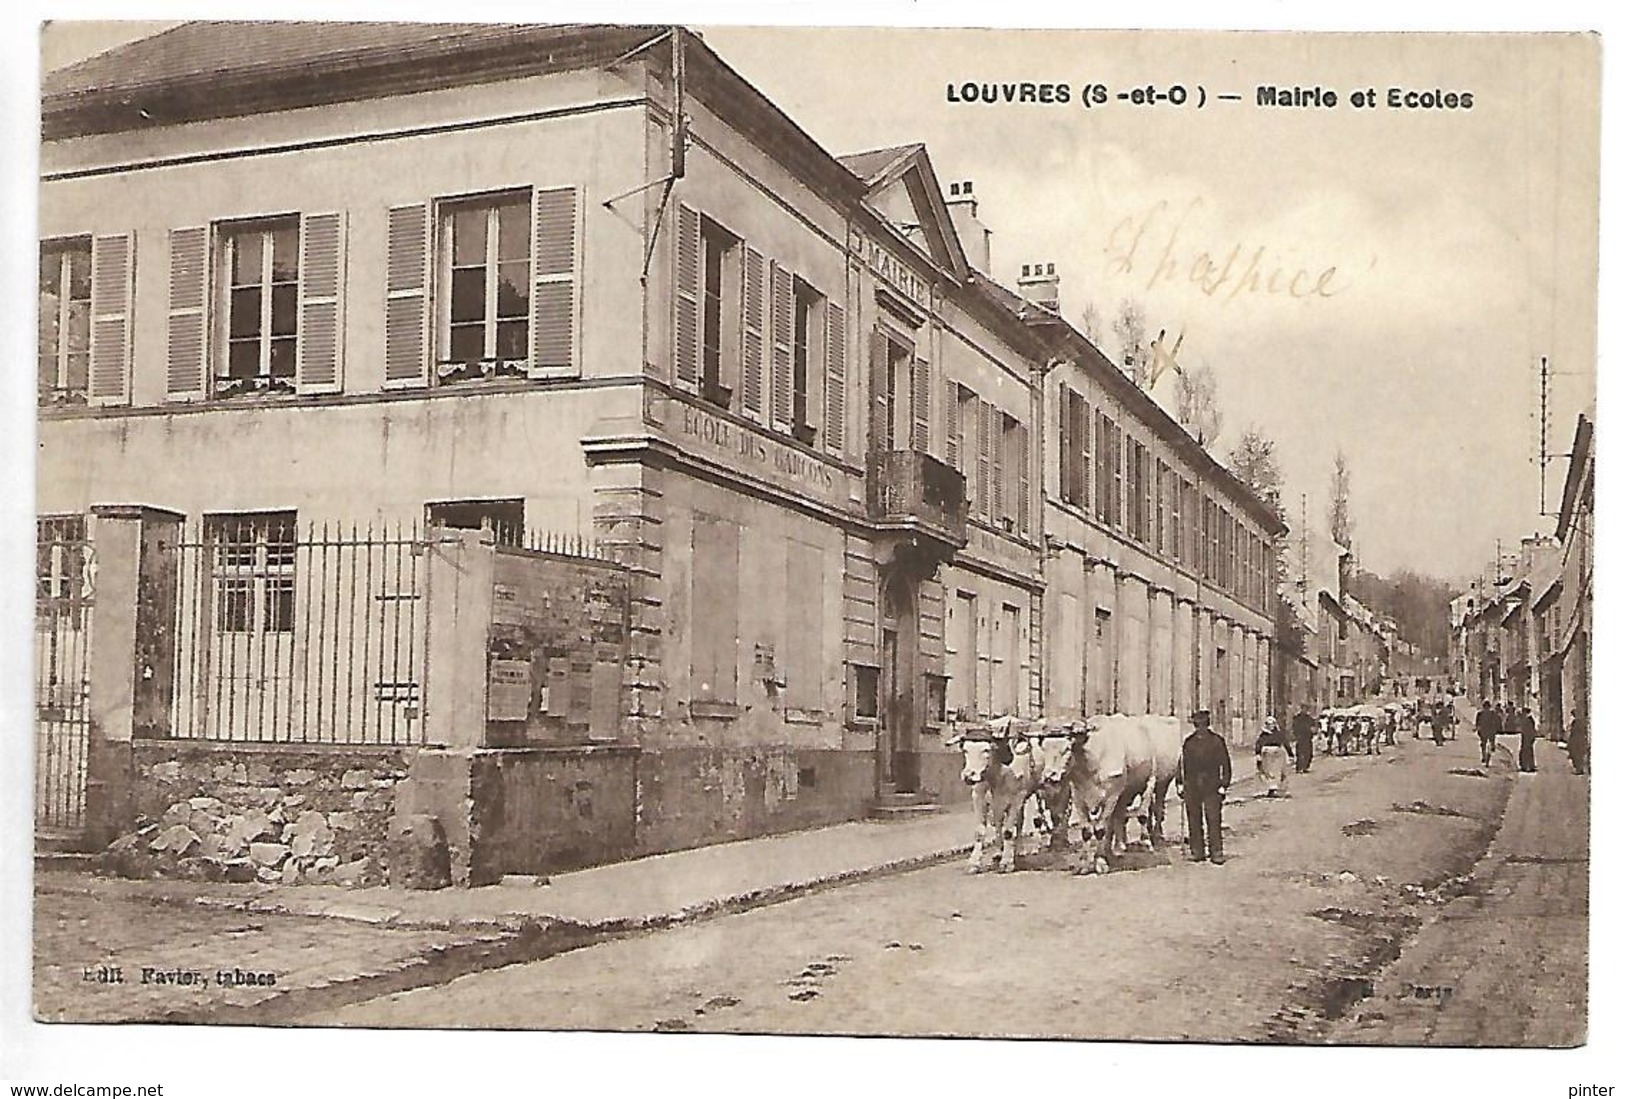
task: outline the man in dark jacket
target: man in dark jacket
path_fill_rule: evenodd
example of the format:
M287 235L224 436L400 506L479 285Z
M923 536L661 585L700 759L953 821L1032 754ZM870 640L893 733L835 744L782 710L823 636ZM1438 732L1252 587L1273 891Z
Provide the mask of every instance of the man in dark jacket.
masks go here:
M1313 743L1316 726L1314 720L1305 708L1301 706L1292 718L1291 725L1296 754L1296 771L1302 773L1310 771L1314 751Z
M1520 772L1532 773L1536 772L1535 757L1535 746L1538 734L1536 724L1531 709L1525 705L1515 715L1516 730L1520 736L1519 767Z
M1191 717L1196 729L1185 739L1176 779L1186 808L1188 840L1192 859L1196 861L1210 860L1215 864L1223 864L1222 811L1223 799L1232 777L1231 761L1225 741L1211 729L1211 716L1208 710L1199 710Z
M1589 769L1589 734L1586 718L1576 709L1571 711L1571 721L1568 733L1567 745L1572 766L1576 774L1585 775Z
M1475 719L1475 729L1480 741L1482 762L1486 767L1490 763L1495 740L1501 731L1501 722L1499 713L1491 706L1490 702L1486 697Z

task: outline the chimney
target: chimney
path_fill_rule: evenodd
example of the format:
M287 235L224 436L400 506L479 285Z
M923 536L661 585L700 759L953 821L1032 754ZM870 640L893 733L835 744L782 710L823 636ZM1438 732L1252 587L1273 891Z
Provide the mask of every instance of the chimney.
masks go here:
M1053 312L1059 312L1059 279L1053 263L1022 264L1017 285L1021 295L1029 301L1044 307Z
M961 182L951 182L946 203L950 218L971 267L984 274L988 273L990 265L990 232L980 221L977 215L978 202L973 192L973 181L967 180Z

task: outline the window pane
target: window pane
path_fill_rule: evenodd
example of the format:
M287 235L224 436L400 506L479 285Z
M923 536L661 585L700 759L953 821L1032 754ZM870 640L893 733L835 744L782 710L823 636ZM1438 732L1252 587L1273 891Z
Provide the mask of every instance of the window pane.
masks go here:
M295 372L295 357L296 341L292 336L271 340L270 355L270 372L273 377L292 377Z
M271 334L275 336L292 336L297 330L297 285L278 285L273 287L271 305L272 310L271 325Z
M61 283L61 253L56 251L42 251L40 258L40 288L42 296L48 293L54 295L59 291Z
M497 327L497 348L496 357L500 359L522 359L527 358L528 322L524 320L500 322Z
M232 340L229 345L228 377L236 379L253 378L259 373L259 363L260 343L256 337L244 340Z
M529 204L527 200L519 200L498 207L499 236L498 243L498 259L502 261L529 260Z
M260 332L260 311L261 291L256 287L242 287L231 290L230 298L230 311L229 334L233 339L257 336Z
M75 354L69 356L66 363L66 375L65 385L67 389L82 393L88 388L88 354Z
M79 353L88 352L88 347L90 324L89 303L84 301L71 301L68 308L67 349L70 353Z
M248 629L251 609L252 581L246 578L219 579L217 588L218 628L224 632L242 632Z
M262 238L257 232L237 234L231 238L231 277L233 286L259 285L262 280L261 268Z
M453 264L457 266L480 265L486 261L487 213L486 209L472 208L457 211L453 216L452 231Z
M499 283L497 289L497 317L502 318L525 317L529 311L529 297L526 287L529 271L528 263L523 262L502 264L499 268Z
M455 322L478 321L485 317L485 273L483 268L453 270L452 276L451 320Z
M298 233L296 226L290 225L272 230L273 264L272 277L275 282L293 282L297 280L297 255Z
M76 300L88 301L90 296L91 272L91 257L88 248L79 248L68 253L70 269L70 296Z
M454 325L451 330L450 359L455 362L464 362L477 361L484 357L484 324L476 323L468 325Z
M39 303L39 354L42 376L49 379L48 384L54 384L55 365L59 346L60 301L55 293L42 290Z
M287 632L292 630L294 615L294 583L292 577L272 577L267 580L265 589L264 628L267 632Z

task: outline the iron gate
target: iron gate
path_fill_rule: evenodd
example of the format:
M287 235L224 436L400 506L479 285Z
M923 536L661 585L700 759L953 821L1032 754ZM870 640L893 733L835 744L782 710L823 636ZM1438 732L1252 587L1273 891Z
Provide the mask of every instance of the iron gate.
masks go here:
M35 822L38 838L72 841L84 831L90 721L88 700L91 625L94 594L94 552L87 538L84 516L43 517L37 522L34 651L36 715Z

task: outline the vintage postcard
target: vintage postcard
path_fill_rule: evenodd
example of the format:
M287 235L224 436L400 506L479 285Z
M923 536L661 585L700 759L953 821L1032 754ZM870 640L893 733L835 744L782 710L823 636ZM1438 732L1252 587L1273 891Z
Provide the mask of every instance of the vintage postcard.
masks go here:
M1587 1043L1601 39L1591 34L1371 34L472 23L203 22L46 25L40 97L32 1011L41 1022L1069 1039L1360 1046L1577 1047Z

